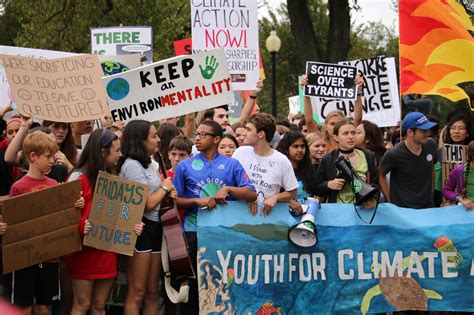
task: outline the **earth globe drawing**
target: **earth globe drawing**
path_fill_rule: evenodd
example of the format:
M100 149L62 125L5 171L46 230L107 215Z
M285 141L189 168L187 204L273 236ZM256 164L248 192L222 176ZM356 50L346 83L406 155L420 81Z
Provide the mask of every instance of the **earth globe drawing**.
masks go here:
M128 82L125 79L121 78L115 78L108 82L106 89L109 97L114 100L120 100L124 98L129 94L130 90L130 86Z

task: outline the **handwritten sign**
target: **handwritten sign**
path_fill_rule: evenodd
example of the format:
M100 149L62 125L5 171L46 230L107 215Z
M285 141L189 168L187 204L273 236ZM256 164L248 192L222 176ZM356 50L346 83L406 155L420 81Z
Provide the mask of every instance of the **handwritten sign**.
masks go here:
M466 162L467 158L467 146L463 145L448 144L444 144L442 151L442 182L444 186L448 178L449 174L456 165L462 163Z
M134 53L139 53L141 57L140 60L142 64L149 64L153 62L152 45L153 36L152 35L152 27L146 26L125 26L123 27L113 27L91 28L91 49L92 53L102 55L126 55Z
M188 55L192 54L192 39L190 38L185 38L185 39L174 41L174 46L175 54L176 56L183 55Z
M102 71L98 57L93 55L82 55L65 58L48 60L5 55L0 55L0 61L4 67L20 113L26 116L31 115L35 118L54 121L67 122L83 121L99 118L109 111L101 82Z
M339 64L356 67L359 72L363 75L365 82L362 99L363 105L363 119L371 121L381 127L396 126L400 118L400 107L398 95L398 86L395 61L394 58L377 57L368 59L340 62ZM341 111L347 116L353 115L355 100L341 99L337 99L334 97L330 96L328 97L321 97L311 98L314 113L318 115L318 121L324 122L326 115L332 111L337 110Z
M27 48L8 46L0 46L0 54L20 56L28 57L32 58L49 59L60 58L74 56L77 54L72 53L57 51ZM5 106L11 101L14 101L13 93L8 83L7 77L3 67L0 62L0 107Z
M300 100L299 96L292 96L288 98L289 106L289 113L293 115L295 115L300 112Z
M81 216L80 211L73 207L76 200L80 199L80 181L75 181L69 183L3 200L2 210L3 214L3 221L8 224L8 229L2 240L3 258L3 270L4 274L56 258L77 251L81 249L81 238L78 227Z
M192 48L195 53L199 53L205 51L215 48L225 48L228 65L232 80L233 90L254 90L259 78L259 52L258 29L257 1L253 0L225 1L216 1L209 3L210 1L198 0L191 3Z
M347 66L315 62L307 62L306 67L306 73L308 76L308 83L305 87L304 91L306 96L311 96L328 97L338 99L350 99L355 100L356 96L356 87L354 81L356 74L356 68Z
M137 237L133 230L134 225L141 222L146 202L148 187L140 183L126 180L114 175L109 174L105 172L100 172L96 184L89 219L93 229L84 237L84 245L125 255L132 256L134 250Z
M103 83L108 95L108 100L113 120L126 121L139 118L154 121L182 115L234 102L234 95L232 90L224 52L222 49L217 49L194 55L173 57L147 66L104 78Z

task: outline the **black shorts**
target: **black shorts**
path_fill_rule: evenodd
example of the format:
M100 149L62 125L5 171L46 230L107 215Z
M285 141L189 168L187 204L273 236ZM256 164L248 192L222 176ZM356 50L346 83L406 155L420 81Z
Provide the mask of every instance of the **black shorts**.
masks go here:
M135 252L140 253L145 253L149 252L154 253L161 253L162 237L163 233L162 230L162 226L161 222L152 221L144 217L141 221L146 225L144 225L142 234L138 238L135 247Z
M51 305L53 301L60 298L59 279L59 263L44 263L32 266L10 273L4 284L4 297L11 301L12 303L21 307L29 307L34 304L45 305Z

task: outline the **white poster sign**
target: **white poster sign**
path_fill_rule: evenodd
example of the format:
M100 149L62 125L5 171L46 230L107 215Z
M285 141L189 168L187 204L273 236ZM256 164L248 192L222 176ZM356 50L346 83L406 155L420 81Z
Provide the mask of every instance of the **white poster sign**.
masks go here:
M363 90L363 119L368 120L376 124L380 127L396 126L400 118L400 108L398 86L395 62L394 58L377 57L368 59L340 62L340 64L356 67L360 73L364 76L365 84ZM318 119L322 123L329 112L336 110L340 110L347 116L352 116L354 111L354 100L338 100L326 98L312 97L311 100L313 107L313 111L318 114Z
M134 119L144 119L152 121L174 117L234 102L234 93L231 86L230 78L223 49L215 49L200 54L175 57L122 73L103 78L103 84L106 89L109 104L113 120L127 121Z
M297 95L298 96L293 96L288 98L289 104L289 110L290 114L295 115L300 112L300 105L299 96Z
M104 55L126 55L134 53L140 53L140 61L142 65L153 63L152 45L153 41L152 31L152 27L148 26L122 26L120 27L113 27L91 28L91 52L95 54Z
M232 78L232 85L234 90L254 90L259 78L259 52L258 29L257 0L219 1L191 0L191 9L192 47L194 52L197 53L215 48L224 48L225 50L230 74Z

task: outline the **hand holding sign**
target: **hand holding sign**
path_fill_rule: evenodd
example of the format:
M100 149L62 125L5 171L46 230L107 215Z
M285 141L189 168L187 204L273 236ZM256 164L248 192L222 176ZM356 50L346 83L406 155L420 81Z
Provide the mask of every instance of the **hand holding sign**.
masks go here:
M215 72L219 64L214 56L211 56L210 60L209 61L209 56L206 56L205 62L205 66L204 70L200 64L199 66L200 70L203 77L203 78L207 79L211 79Z

